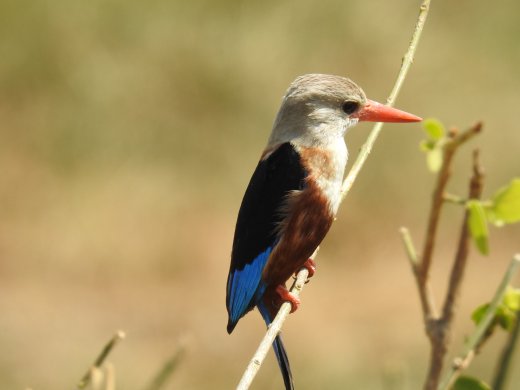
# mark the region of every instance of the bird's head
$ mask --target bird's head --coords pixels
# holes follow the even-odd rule
[[[283,99],[282,104],[275,121],[269,143],[273,144],[291,141],[296,141],[307,146],[317,146],[321,144],[333,142],[339,138],[343,137],[348,128],[353,126],[359,121],[388,122],[412,122],[421,121],[419,117],[381,104],[368,99],[362,89],[349,79],[339,76],[320,74],[308,74],[299,77],[291,84]]]

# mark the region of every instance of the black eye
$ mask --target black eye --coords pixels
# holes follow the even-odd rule
[[[342,108],[343,112],[349,115],[353,114],[356,110],[357,111],[360,105],[358,102],[354,101],[347,101],[343,103]]]

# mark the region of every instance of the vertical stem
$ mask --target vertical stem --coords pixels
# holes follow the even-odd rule
[[[514,327],[509,336],[498,363],[496,369],[495,377],[493,383],[493,390],[503,390],[505,387],[508,372],[511,366],[512,359],[514,350],[518,340],[520,337],[520,310],[516,314],[516,319]]]
[[[450,134],[451,140],[444,146],[443,159],[443,163],[440,171],[437,177],[437,181],[432,199],[432,203],[428,223],[425,242],[422,254],[421,263],[419,270],[419,277],[422,283],[428,279],[429,271],[433,255],[433,251],[435,244],[440,211],[444,200],[445,189],[451,174],[451,165],[453,157],[458,147],[480,132],[483,124],[479,122],[459,135],[454,132]]]
[[[446,145],[443,155],[443,163],[438,175],[437,180],[432,198],[432,203],[430,211],[426,233],[426,237],[422,253],[421,261],[419,269],[419,278],[421,282],[425,282],[428,278],[436,240],[438,224],[440,216],[440,212],[443,204],[443,197],[447,183],[451,175],[451,164],[456,148]],[[428,308],[427,313],[432,314],[432,308]]]
[[[443,366],[443,361],[448,349],[449,336],[453,314],[453,307],[463,275],[467,259],[469,243],[466,211],[461,229],[458,247],[453,266],[446,298],[441,317],[437,312],[430,286],[429,275],[441,212],[445,197],[445,190],[451,174],[452,161],[456,152],[460,146],[481,131],[482,124],[478,123],[459,134],[455,129],[450,133],[448,142],[443,146],[443,162],[437,177],[435,188],[432,196],[432,200],[422,255],[420,260],[414,267],[414,272],[420,298],[426,331],[431,347],[429,370],[424,388],[426,390],[435,390],[440,379]],[[482,188],[482,174],[478,162],[478,154],[474,153],[473,174],[470,184],[469,198],[479,198]]]
[[[468,223],[469,214],[466,210],[460,236],[459,243],[455,259],[450,275],[450,279],[446,296],[444,303],[442,317],[446,324],[450,324],[454,314],[454,308],[456,300],[464,274],[469,247],[469,238]],[[473,154],[473,175],[470,181],[469,199],[480,199],[483,189],[483,171],[479,162],[479,151],[475,150]]]

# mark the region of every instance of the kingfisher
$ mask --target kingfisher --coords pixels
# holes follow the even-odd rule
[[[256,306],[268,327],[284,301],[291,303],[291,314],[300,306],[300,300],[286,289],[286,281],[303,267],[309,269],[309,276],[314,275],[316,263],[310,258],[328,232],[337,213],[341,198],[341,190],[348,153],[344,138],[345,132],[360,121],[387,122],[413,122],[422,121],[419,117],[368,99],[362,89],[349,79],[341,76],[321,74],[306,74],[296,78],[285,93],[266,146],[246,190],[239,210],[232,248],[230,267],[227,282],[226,304],[228,313],[227,332],[231,333],[241,318]],[[272,344],[283,378],[286,389],[294,389],[288,357],[280,334]]]

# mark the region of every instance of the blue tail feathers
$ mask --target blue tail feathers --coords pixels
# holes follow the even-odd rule
[[[280,333],[275,339],[273,343],[273,348],[281,371],[283,378],[286,390],[294,390],[294,385],[288,357]],[[264,303],[261,300],[257,305],[257,306],[264,320],[268,326],[271,324],[272,320],[268,310]]]

